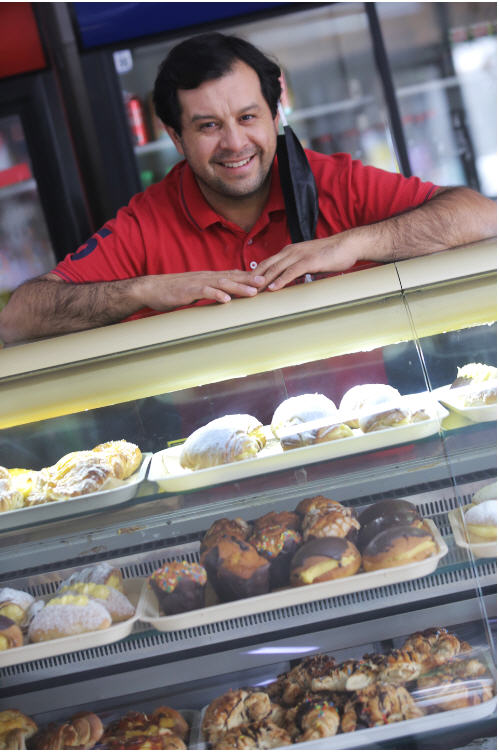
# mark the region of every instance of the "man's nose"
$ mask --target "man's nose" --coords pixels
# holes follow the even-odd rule
[[[235,152],[241,151],[247,145],[247,140],[245,130],[243,126],[237,123],[227,123],[222,130],[221,146],[225,149]]]

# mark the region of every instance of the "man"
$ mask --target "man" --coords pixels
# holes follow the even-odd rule
[[[155,107],[183,160],[159,183],[139,194],[81,248],[66,257],[53,271],[20,286],[0,315],[0,336],[6,343],[85,329],[207,302],[227,303],[234,297],[251,297],[265,290],[276,291],[307,273],[340,273],[354,267],[426,254],[496,235],[496,204],[466,187],[446,188],[364,166],[343,153],[330,156],[307,152],[319,192],[319,217],[315,240],[290,245],[275,153],[278,128],[277,104],[281,93],[278,66],[245,40],[210,32],[187,40],[174,47],[160,67],[154,90]]]

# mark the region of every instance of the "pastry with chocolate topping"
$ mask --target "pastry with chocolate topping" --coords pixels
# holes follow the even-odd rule
[[[272,704],[268,695],[262,691],[251,689],[241,689],[237,690],[231,690],[215,698],[209,705],[204,715],[202,725],[203,738],[212,746],[216,745],[220,737],[232,729],[239,727],[245,724],[258,722],[268,719],[272,711]]]
[[[290,581],[293,586],[313,584],[350,576],[354,574],[359,570],[361,562],[361,556],[356,546],[345,538],[333,537],[309,540],[298,550],[292,560],[291,567]]]
[[[371,414],[364,414],[359,417],[359,427],[363,433],[367,433],[408,424],[411,420],[411,412],[406,408],[401,405],[397,406],[395,405],[384,410],[378,411]]]
[[[149,584],[157,598],[160,610],[165,615],[171,615],[201,608],[205,606],[205,588],[207,580],[206,570],[201,565],[184,561],[175,561],[166,563],[150,575]]]
[[[292,740],[288,732],[271,721],[267,720],[241,725],[226,732],[219,737],[213,749],[229,750],[236,749],[272,749],[291,744]]]
[[[304,659],[291,670],[277,679],[280,684],[281,694],[281,702],[285,705],[295,705],[303,699],[305,695],[309,690],[314,688],[314,681],[322,676],[329,675],[335,670],[336,666],[335,659],[325,654],[317,654]]]
[[[362,552],[371,539],[375,537],[379,532],[391,527],[403,525],[408,525],[414,527],[423,527],[424,523],[415,505],[404,499],[385,499],[370,506],[365,509],[359,514],[358,519],[361,526],[356,542],[358,548]]]
[[[288,586],[291,561],[296,551],[302,543],[302,536],[296,530],[280,525],[274,525],[260,528],[253,533],[248,542],[254,546],[259,555],[270,561],[269,579],[271,589]]]
[[[425,713],[417,705],[409,693],[404,687],[387,684],[371,684],[365,689],[354,693],[346,703],[341,723],[341,730],[345,733],[353,732],[358,728],[377,726],[409,719],[422,717]]]
[[[424,528],[417,528],[406,525],[391,527],[379,533],[369,541],[363,552],[362,559],[363,568],[366,572],[381,569],[399,566],[423,560],[437,553],[437,546],[431,534]]]
[[[340,722],[340,714],[335,700],[326,693],[309,695],[298,705],[287,712],[286,717],[286,727],[289,728],[296,744],[317,739],[335,736],[338,730]]]
[[[220,601],[225,602],[263,594],[269,592],[269,581],[270,563],[258,553],[254,546],[237,538],[232,536],[221,538],[216,544],[202,554],[201,561],[207,572],[209,581],[216,593]]]
[[[340,502],[330,499],[319,494],[318,496],[306,498],[301,501],[296,508],[296,513],[300,515],[303,519],[307,518],[310,520],[315,516],[323,515],[330,511],[344,508]]]
[[[202,553],[217,543],[219,539],[225,536],[231,536],[243,540],[247,540],[251,532],[251,525],[241,518],[238,517],[234,519],[222,518],[217,520],[211,525],[202,538],[200,549]]]

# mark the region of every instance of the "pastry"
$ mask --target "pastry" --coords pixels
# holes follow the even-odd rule
[[[361,562],[361,556],[354,544],[345,538],[330,538],[312,539],[305,543],[294,555],[291,565],[290,581],[293,586],[314,584],[340,578],[347,577],[354,574],[359,570]]]
[[[221,539],[201,556],[201,562],[206,569],[209,581],[216,593],[220,601],[225,602],[267,593],[269,589],[269,576],[270,564],[264,557],[260,556],[254,547],[246,542],[233,537],[226,537]]]
[[[477,504],[483,501],[492,500],[497,500],[497,482],[493,482],[482,487],[477,491],[473,495],[471,500],[473,504]]]
[[[0,710],[0,750],[9,750],[26,749],[26,740],[30,739],[37,730],[37,724],[30,717],[15,709]]]
[[[216,749],[228,750],[235,749],[271,749],[281,747],[292,743],[291,737],[288,733],[273,722],[268,720],[243,725],[230,730],[222,734],[212,748]]]
[[[363,433],[376,431],[408,424],[411,420],[411,414],[410,410],[399,405],[394,405],[386,409],[368,414],[363,414],[359,416],[359,426]]]
[[[18,468],[9,468],[8,472],[11,478],[13,488],[21,493],[23,497],[23,500],[29,495],[38,472],[30,469]]]
[[[304,699],[294,708],[286,714],[286,727],[290,729],[295,743],[298,743],[335,736],[338,731],[340,723],[340,714],[335,699],[324,694],[312,694]]]
[[[280,441],[281,446],[284,450],[288,450],[304,446],[314,445],[339,439],[347,438],[353,436],[353,430],[345,423],[329,423],[323,426],[301,430],[283,435],[281,436]]]
[[[485,676],[487,669],[480,661],[474,659],[470,661],[455,661],[441,666],[430,673],[419,678],[417,682],[417,686],[425,703],[433,710],[455,710],[476,705],[491,699],[494,695],[494,682],[491,676]]]
[[[468,391],[463,395],[462,403],[464,407],[478,407],[480,406],[497,404],[497,385],[485,387]]]
[[[92,451],[106,458],[111,466],[114,477],[122,480],[126,479],[136,471],[142,460],[142,452],[136,444],[123,440],[111,441],[95,446]]]
[[[370,727],[421,717],[425,714],[417,705],[409,693],[404,687],[387,684],[372,684],[362,690],[354,693],[345,705],[340,729],[345,733],[353,732],[359,727]]]
[[[6,650],[12,648],[23,646],[23,636],[22,631],[19,625],[11,619],[5,616],[0,615],[0,651]]]
[[[157,598],[160,610],[165,616],[203,608],[205,604],[205,588],[207,580],[206,570],[200,564],[183,561],[175,561],[166,563],[149,577],[149,583]]]
[[[325,676],[329,676],[336,670],[336,662],[333,658],[325,654],[317,654],[304,659],[285,674],[280,676],[274,686],[278,691],[279,695],[275,695],[275,700],[280,702],[285,705],[292,706],[302,701],[308,691],[315,688],[315,682]]]
[[[423,560],[437,553],[437,546],[431,534],[424,528],[419,528],[401,525],[392,527],[382,531],[369,541],[363,551],[362,560],[363,567],[366,572],[403,565]]]
[[[92,601],[99,603],[104,606],[111,616],[113,623],[118,623],[126,620],[132,617],[135,613],[135,609],[126,596],[121,592],[114,588],[101,584],[77,582],[71,584],[63,585],[59,588],[57,595],[82,595],[86,596]]]
[[[358,519],[361,526],[356,542],[358,548],[362,552],[371,539],[375,537],[379,532],[391,527],[401,525],[407,525],[417,527],[422,527],[424,523],[415,505],[404,499],[385,499],[370,506],[365,509],[359,514]]]
[[[272,711],[272,704],[269,697],[265,692],[251,689],[240,689],[238,690],[231,690],[216,698],[210,703],[203,717],[202,728],[203,737],[210,745],[214,746],[222,735],[235,728],[245,724],[259,722],[269,718]]]
[[[16,489],[9,471],[0,465],[0,512],[12,511],[23,507],[24,503],[24,498],[22,493]]]
[[[301,501],[296,508],[296,512],[304,518],[310,519],[315,515],[321,515],[335,509],[344,509],[343,505],[339,502],[323,496],[317,496],[313,497],[307,498]]]
[[[324,395],[317,393],[311,394],[304,394],[288,398],[280,403],[274,412],[271,423],[271,429],[276,438],[280,438],[280,433],[293,426],[316,420],[323,418],[330,418],[336,415],[338,411],[334,402]]]
[[[497,539],[497,499],[491,499],[472,506],[464,512],[464,521],[469,534],[484,541],[493,541]]]
[[[275,524],[255,530],[248,542],[253,545],[258,553],[270,562],[270,589],[274,589],[287,586],[289,582],[290,565],[292,558],[302,542],[302,535],[295,530],[279,524]]]
[[[192,470],[198,470],[254,457],[265,445],[266,441],[262,424],[253,416],[241,414],[223,416],[212,421],[193,432],[182,446],[180,457],[180,463],[182,467]]]
[[[0,588],[0,616],[5,616],[11,619],[22,627],[26,622],[29,609],[35,600],[33,596],[23,591],[8,587]]]
[[[76,713],[68,722],[60,724],[52,723],[45,729],[36,735],[30,743],[31,749],[52,750],[83,749],[93,749],[94,745],[98,743],[102,736],[104,729],[101,720],[96,714],[89,712]]]
[[[75,635],[96,630],[102,630],[111,626],[112,620],[110,615],[106,608],[99,603],[91,600],[86,595],[72,595],[68,594],[55,597],[48,601],[46,605],[35,615],[29,627],[29,639],[33,642],[37,642]]]
[[[468,385],[474,383],[480,383],[497,379],[497,368],[495,367],[480,363],[468,363],[461,367],[458,367],[456,379],[452,383],[450,388],[452,389]]]
[[[416,654],[421,665],[423,673],[454,659],[458,655],[469,652],[470,647],[467,643],[461,642],[457,636],[448,632],[445,628],[440,627],[436,628],[431,628],[411,634],[402,647],[402,650]]]
[[[187,741],[189,734],[189,725],[181,714],[176,710],[167,706],[161,706],[156,708],[150,716],[151,723],[158,725],[160,732],[167,730],[174,735],[186,741]]]
[[[240,518],[231,519],[225,518],[221,518],[212,524],[203,537],[200,548],[201,553],[215,545],[221,537],[228,536],[232,536],[246,541],[251,531],[251,527],[247,522]]]
[[[31,506],[52,501],[63,500],[103,490],[113,479],[112,469],[105,457],[90,451],[68,453],[54,465],[48,468],[43,468],[34,479],[32,489],[25,501],[25,506]]]
[[[401,395],[398,390],[391,386],[386,384],[361,384],[352,387],[342,397],[339,407],[342,416],[350,427],[355,428],[359,428],[359,414],[366,412],[373,412],[373,408],[383,403],[399,399]]]
[[[150,715],[140,712],[130,711],[123,717],[113,722],[106,727],[100,746],[105,749],[186,749],[185,740],[188,734],[189,728],[182,716],[176,710],[163,706],[158,708]]]
[[[344,537],[355,542],[360,525],[352,509],[347,507],[335,508],[325,514],[319,515],[306,516],[303,521],[304,539],[307,541],[314,538]]]
[[[263,528],[272,527],[276,525],[283,526],[288,529],[300,531],[300,518],[297,513],[288,511],[283,511],[281,512],[271,512],[256,519],[253,523],[253,531],[255,533]]]
[[[94,565],[75,571],[71,575],[61,582],[60,587],[71,585],[74,583],[92,583],[106,585],[122,592],[123,592],[123,577],[120,570],[107,562],[101,562]]]

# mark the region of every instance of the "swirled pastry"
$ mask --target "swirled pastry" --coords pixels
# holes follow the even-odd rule
[[[21,508],[24,504],[24,498],[21,492],[16,489],[9,471],[0,465],[0,512],[13,510]]]
[[[30,744],[33,749],[48,750],[92,749],[102,736],[104,729],[101,720],[95,713],[82,712],[72,716],[70,720],[61,724],[52,723],[45,729],[36,735]]]
[[[352,416],[347,421],[348,425],[353,428],[359,428],[359,414],[369,411],[374,413],[374,408],[380,404],[401,398],[398,390],[391,386],[386,384],[360,384],[350,388],[342,397],[339,408],[344,417]]]
[[[192,433],[183,445],[180,456],[180,463],[182,467],[192,470],[198,470],[254,457],[265,445],[266,441],[262,424],[252,416],[244,414],[234,414],[215,419]]]
[[[100,444],[94,447],[92,451],[106,458],[111,466],[113,476],[119,479],[124,480],[134,473],[140,465],[142,458],[142,452],[136,444],[123,440],[117,440]]]
[[[214,746],[222,735],[234,728],[249,723],[262,721],[268,718],[272,712],[272,704],[268,695],[263,691],[240,689],[238,690],[231,690],[216,698],[210,703],[203,718],[202,729],[204,739]]]

